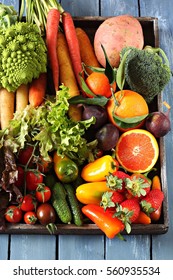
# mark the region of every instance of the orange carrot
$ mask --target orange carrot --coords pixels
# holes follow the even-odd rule
[[[59,32],[57,42],[57,52],[59,64],[59,72],[60,82],[69,88],[69,91],[70,97],[76,96],[80,94],[80,93],[75,75],[73,69],[71,60],[67,43],[65,36],[62,32]],[[80,108],[75,105],[70,105],[68,114],[70,118],[77,121],[81,120],[81,108]]]
[[[71,59],[75,75],[79,85],[81,87],[80,73],[82,73],[82,64],[81,60],[79,44],[73,20],[71,14],[67,12],[64,12],[62,15],[62,19],[63,27],[68,46]]]
[[[79,44],[81,59],[83,63],[84,63],[86,68],[86,73],[87,71],[88,75],[92,73],[93,71],[89,68],[86,66],[99,67],[100,67],[100,65],[96,57],[93,46],[91,43],[89,36],[87,34],[82,28],[78,27],[76,28],[76,32]]]
[[[2,130],[8,127],[10,120],[13,118],[14,114],[14,109],[15,97],[15,93],[13,92],[8,92],[6,89],[2,88],[0,90],[0,102],[1,110],[0,108],[1,115],[0,120],[1,118],[1,128]]]
[[[162,210],[162,204],[158,209],[150,214],[151,220],[155,222],[156,222],[160,219]],[[152,180],[152,184],[151,189],[157,189],[161,190],[161,184],[160,177],[157,175],[155,175]]]
[[[34,107],[38,107],[36,106],[42,105],[40,104],[44,101],[45,93],[46,95],[47,78],[47,73],[41,73],[38,79],[33,79],[33,80],[30,85],[29,90],[29,103]]]
[[[58,31],[60,19],[60,12],[55,8],[49,10],[47,18],[46,31],[46,42],[48,54],[48,58],[50,62],[50,66],[52,70],[54,86],[56,91],[59,89],[59,68],[57,56],[57,50],[56,52],[57,45],[57,41]]]
[[[150,224],[151,223],[151,219],[145,212],[141,211],[140,212],[138,217],[135,221],[134,224]]]

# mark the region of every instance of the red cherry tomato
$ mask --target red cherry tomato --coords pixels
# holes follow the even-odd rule
[[[21,210],[22,210],[26,212],[35,210],[37,204],[36,201],[35,197],[31,194],[28,194],[24,196],[20,206]]]
[[[51,191],[49,187],[44,185],[45,184],[39,184],[36,190],[35,195],[37,200],[42,203],[46,202],[50,199],[51,195]]]
[[[99,149],[96,149],[94,153],[94,157],[95,159],[99,158],[103,156],[103,150]]]
[[[22,211],[19,207],[19,206],[14,205],[10,205],[6,210],[5,214],[5,218],[8,222],[13,223],[18,223],[22,220],[23,216],[23,212]]]
[[[32,155],[34,148],[33,146],[28,146],[25,148],[20,150],[18,158],[18,162],[23,165],[25,165],[29,163],[29,159],[31,164],[32,162]]]
[[[45,160],[40,156],[37,164],[39,171],[43,173],[47,173],[49,171],[53,164],[53,161],[51,157],[50,156],[48,161]]]
[[[37,219],[36,213],[32,211],[29,211],[25,213],[24,216],[24,221],[27,225],[28,224],[32,225],[36,223]]]
[[[41,172],[37,170],[32,170],[34,171],[27,171],[26,174],[26,189],[29,191],[35,191],[38,186],[38,184],[44,183],[43,182],[43,176]]]
[[[23,168],[21,166],[17,166],[18,176],[17,181],[16,179],[15,185],[20,188],[23,186],[24,182],[24,173],[25,173]]]

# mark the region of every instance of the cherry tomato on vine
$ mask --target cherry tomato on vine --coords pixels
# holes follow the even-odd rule
[[[94,158],[96,159],[102,157],[104,152],[103,151],[102,149],[96,149],[94,152]]]
[[[21,187],[23,186],[24,182],[24,170],[21,166],[17,166],[18,176],[17,181],[16,179],[15,185],[20,188]]]
[[[33,170],[31,171],[27,171],[26,174],[26,189],[29,191],[35,191],[38,185],[39,184],[43,183],[43,176],[41,172],[37,170]]]
[[[23,216],[23,212],[22,211],[19,207],[19,206],[14,205],[10,205],[6,210],[5,214],[5,218],[8,222],[13,223],[18,223],[22,220]]]
[[[26,224],[30,224],[31,225],[35,224],[37,220],[37,216],[35,212],[31,211],[29,211],[25,213],[24,216],[24,221]]]
[[[42,225],[47,225],[51,223],[55,223],[56,219],[56,214],[54,209],[52,205],[48,203],[44,203],[39,206],[38,207],[36,212],[37,216],[37,217],[39,221]]]
[[[47,173],[49,171],[53,164],[53,160],[50,156],[49,158],[50,159],[46,161],[46,159],[45,161],[41,155],[38,160],[37,164],[39,171],[43,173]]]
[[[18,162],[23,165],[27,165],[29,162],[30,160],[30,166],[32,162],[32,155],[34,148],[34,147],[29,145],[23,149],[20,150],[18,158]]]
[[[37,188],[36,189],[35,195],[37,200],[42,203],[46,202],[50,199],[51,195],[51,191],[49,187],[44,184],[39,184]]]
[[[20,208],[22,208],[20,209],[26,212],[35,210],[37,203],[35,198],[32,194],[28,194],[24,196],[21,202]]]

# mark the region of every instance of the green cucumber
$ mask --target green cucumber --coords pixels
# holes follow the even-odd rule
[[[63,223],[67,224],[71,223],[72,218],[72,214],[70,208],[66,199],[66,197],[67,195],[63,185],[59,182],[56,182],[52,189],[52,204],[59,218]]]
[[[67,193],[67,197],[71,210],[73,218],[74,224],[77,226],[82,226],[83,222],[83,218],[81,210],[79,204],[78,200],[77,200],[73,186],[69,184],[64,184],[64,187]]]

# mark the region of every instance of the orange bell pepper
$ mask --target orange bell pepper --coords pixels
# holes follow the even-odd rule
[[[95,182],[85,183],[81,185],[76,188],[76,196],[79,201],[84,204],[97,204],[99,205],[102,199],[102,195],[104,192],[111,191],[111,189],[107,186],[106,181],[102,181],[100,182]]]
[[[160,218],[162,209],[162,204],[158,209],[150,214],[150,217],[153,222],[157,222]],[[151,188],[154,189],[160,189],[161,191],[161,184],[160,177],[157,175],[155,175],[152,180],[152,184]]]
[[[151,219],[145,212],[141,211],[140,212],[138,218],[132,223],[137,224],[151,224]]]
[[[111,173],[115,172],[119,168],[119,164],[118,161],[111,156],[109,155],[105,155],[101,157],[92,162],[91,162],[84,166],[81,172],[81,177],[87,182],[93,182],[102,181],[106,181],[106,176],[107,176]]]
[[[124,225],[117,217],[113,217],[112,215],[113,214],[109,212],[104,210],[105,209],[99,206],[100,205],[89,204],[84,206],[83,205],[82,210],[83,214],[86,216],[98,226],[100,230],[102,230],[107,237],[111,239],[113,238],[122,231],[124,230]]]

